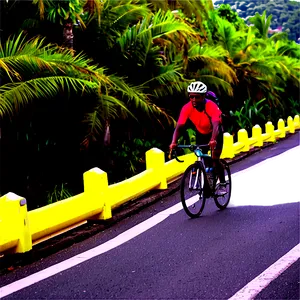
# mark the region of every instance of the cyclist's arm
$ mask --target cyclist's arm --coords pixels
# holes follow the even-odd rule
[[[212,134],[211,141],[216,141],[217,138],[219,133],[219,126],[220,122],[218,121],[213,121],[212,119],[212,125],[213,129],[212,130]]]
[[[176,145],[179,138],[182,132],[183,128],[184,127],[189,115],[189,107],[186,103],[181,110],[177,124],[173,134],[172,141],[170,147],[171,148],[175,145]]]
[[[207,111],[208,113],[211,117],[212,130],[212,134],[211,141],[216,141],[217,138],[219,133],[219,126],[221,123],[221,112],[217,105],[215,103],[211,102],[210,101],[210,105],[207,107]]]

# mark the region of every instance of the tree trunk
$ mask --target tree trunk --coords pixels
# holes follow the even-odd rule
[[[63,46],[68,48],[72,50],[73,50],[73,41],[74,37],[73,32],[73,26],[72,22],[67,22],[64,27],[63,32]]]
[[[110,124],[108,120],[107,119],[105,126],[104,144],[106,146],[110,146],[111,142],[110,126]]]
[[[4,39],[1,38],[4,37],[5,29],[5,24],[6,14],[5,5],[4,1],[0,1],[0,9],[1,13],[0,26],[0,40],[3,44],[4,40]]]

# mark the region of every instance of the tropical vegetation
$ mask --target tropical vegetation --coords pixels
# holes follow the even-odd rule
[[[300,9],[300,2],[296,0],[218,0],[214,2],[216,7],[227,5],[236,13],[250,25],[251,23],[249,19],[257,14],[262,15],[264,11],[268,11],[268,15],[272,15],[272,23],[270,27],[271,30],[280,30],[287,33],[290,40],[299,41],[300,35],[299,29]]]
[[[300,58],[299,45],[284,33],[269,34],[268,29],[272,23],[272,17],[266,10],[249,18],[250,26],[229,7],[224,5],[215,10],[212,1],[202,0],[71,0],[57,1],[43,0],[21,1],[0,1],[2,17],[0,32],[0,62],[1,194],[12,191],[27,198],[30,210],[83,191],[82,173],[95,166],[107,171],[110,183],[120,181],[145,169],[145,152],[155,146],[167,152],[173,129],[181,107],[186,101],[186,87],[191,80],[200,79],[219,96],[221,109],[229,116],[228,131],[234,134],[242,127],[250,130],[252,125],[275,121],[300,112],[299,93],[299,82]],[[188,131],[190,137],[193,131],[192,126]]]

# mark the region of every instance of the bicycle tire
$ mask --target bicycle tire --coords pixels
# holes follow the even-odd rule
[[[180,189],[181,196],[181,200],[184,210],[189,217],[194,218],[199,217],[203,210],[205,205],[206,199],[204,195],[205,171],[202,165],[198,163],[194,163],[187,168],[184,173],[182,177]],[[196,174],[192,174],[193,170]]]
[[[216,205],[220,210],[224,210],[228,205],[231,197],[232,183],[230,168],[228,164],[225,160],[221,159],[220,161],[222,164],[224,168],[226,183],[226,194],[222,195],[218,195],[217,192],[219,181],[218,177],[216,177],[215,187],[215,191],[214,200]]]

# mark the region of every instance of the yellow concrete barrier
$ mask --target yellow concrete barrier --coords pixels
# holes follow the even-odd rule
[[[30,211],[28,214],[32,239],[35,244],[42,240],[48,236],[52,236],[54,233],[59,232],[70,226],[73,226],[89,219],[106,219],[111,217],[111,210],[107,201],[107,191],[108,189],[107,174],[98,168],[94,168],[84,173],[84,192],[80,194],[40,208]]]
[[[287,131],[290,133],[295,133],[295,127],[293,118],[290,116],[289,116],[287,120],[286,132]]]
[[[234,152],[235,155],[240,153],[244,147],[244,144],[240,142],[235,142],[233,146]]]
[[[100,214],[103,208],[104,207],[100,207],[94,203],[89,203],[86,199],[84,193],[51,204],[28,212],[31,229],[32,241],[37,243],[41,239],[52,234],[70,226],[79,223],[84,220],[86,220],[94,215]]]
[[[108,189],[110,197],[109,197],[112,210],[127,202],[135,199],[150,190],[161,186],[161,178],[154,169],[150,169],[143,172],[121,182],[109,185]]]
[[[84,179],[84,195],[87,202],[92,203],[97,207],[102,209],[100,213],[92,216],[87,219],[101,219],[105,220],[112,217],[111,206],[109,199],[108,184],[108,178],[106,172],[98,168],[94,168],[84,173],[83,177]]]
[[[286,135],[285,124],[283,119],[279,119],[277,124],[277,128],[279,129],[275,130],[275,136],[279,137],[280,138],[284,138]]]
[[[164,167],[166,178],[168,182],[172,182],[173,180],[178,178],[178,176],[182,175],[182,174],[188,166],[195,162],[197,159],[194,153],[190,153],[182,156],[178,156],[179,160],[183,160],[183,163],[180,163],[174,159],[171,160],[166,163],[165,163]]]
[[[155,174],[159,179],[160,183],[158,187],[156,188],[161,189],[166,189],[167,187],[167,182],[165,172],[164,173],[165,156],[164,152],[157,148],[152,148],[146,152],[146,170],[153,169],[155,173]]]
[[[262,130],[260,126],[259,125],[255,125],[252,129],[252,136],[253,137],[249,138],[249,145],[253,147],[261,147],[263,145]]]
[[[240,129],[238,132],[238,140],[233,146],[235,155],[241,152],[248,152],[250,148],[249,145],[248,133],[247,132],[245,129]]]
[[[223,149],[221,154],[221,158],[233,158],[235,156],[234,149],[233,144],[234,146],[233,137],[233,136],[227,132],[223,134]]]
[[[274,132],[274,125],[270,121],[265,124],[265,131],[266,131],[262,136],[264,142],[275,142],[276,140]]]
[[[146,170],[143,172],[119,183],[113,184],[109,186],[109,193],[110,197],[111,205],[113,209],[118,207],[123,204],[140,196],[146,192],[152,189],[167,189],[167,179],[165,171],[165,156],[164,152],[157,148],[152,148],[146,152]]]
[[[109,219],[112,215],[112,210],[152,189],[167,189],[167,183],[179,177],[189,165],[196,161],[194,152],[180,157],[185,163],[179,163],[174,159],[165,163],[165,153],[159,149],[153,148],[146,152],[146,170],[141,173],[119,183],[108,185],[107,173],[97,168],[91,169],[83,174],[84,184],[84,192],[80,194],[32,211],[27,212],[26,199],[11,193],[0,198],[0,253],[13,252],[25,252],[32,249],[32,245],[59,233],[63,230],[76,226],[86,220],[93,219]],[[233,144],[233,136],[228,133],[224,133],[224,143],[221,158],[233,158],[238,152],[249,152],[250,146],[259,147],[265,142],[276,142],[276,137],[284,138],[287,132],[294,133],[300,126],[299,114],[293,118],[288,116],[287,127],[282,119],[278,120],[278,129],[274,130],[273,122],[266,122],[264,134],[258,124],[252,128],[252,135],[250,139],[246,130],[242,129],[238,131],[238,141]]]
[[[294,120],[295,129],[300,129],[300,119],[299,115],[295,115]]]
[[[32,249],[32,244],[27,210],[26,199],[17,195],[13,193],[8,193],[0,198],[0,253],[10,252],[15,253],[21,253],[26,252]]]

